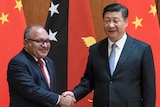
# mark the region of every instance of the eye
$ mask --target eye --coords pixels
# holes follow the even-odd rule
[[[121,21],[117,18],[116,19],[115,18],[113,22],[116,24]]]
[[[39,43],[42,44],[46,43],[50,43],[50,40],[48,39],[46,40],[39,40]]]
[[[110,23],[112,21],[109,19],[105,19],[104,22],[106,24]]]

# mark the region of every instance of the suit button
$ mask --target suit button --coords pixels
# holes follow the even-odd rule
[[[111,85],[113,81],[110,81],[110,83]]]

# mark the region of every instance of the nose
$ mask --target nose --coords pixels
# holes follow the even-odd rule
[[[44,41],[41,45],[44,47],[47,47],[51,44]]]
[[[115,26],[116,25],[112,22],[108,23],[108,25],[109,28],[114,28]]]

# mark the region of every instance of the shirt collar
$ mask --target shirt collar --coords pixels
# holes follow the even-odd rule
[[[38,58],[33,55],[29,53],[27,49],[24,50],[34,58],[36,62],[38,62]],[[44,64],[46,64],[43,58],[40,58]]]
[[[124,45],[127,38],[127,34],[125,32],[123,36],[120,40],[119,39],[116,43],[117,47],[119,48],[123,48]],[[114,42],[112,42],[108,37],[108,41],[109,45],[108,44],[109,48],[111,48],[111,47]]]
[[[32,55],[36,62],[38,62],[38,58],[36,58],[36,57]],[[43,64],[46,64],[43,58],[39,58],[42,60]]]

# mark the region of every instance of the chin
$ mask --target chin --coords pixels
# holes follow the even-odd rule
[[[44,54],[39,55],[43,58],[47,56],[47,54],[42,53]]]

